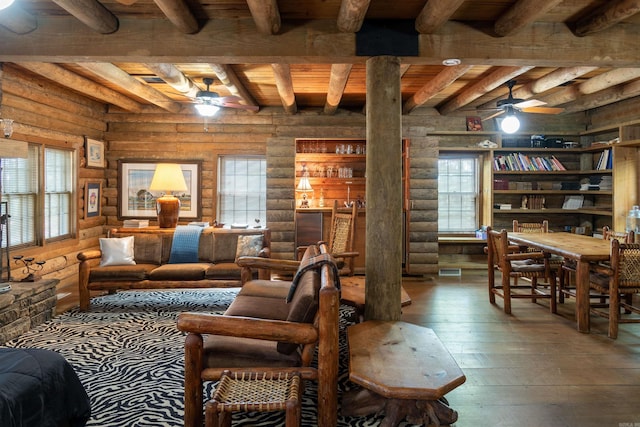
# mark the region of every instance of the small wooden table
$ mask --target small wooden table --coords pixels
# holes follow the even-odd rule
[[[384,410],[386,415],[381,426],[395,426],[406,417],[409,422],[416,424],[426,424],[447,425],[457,420],[457,412],[449,408],[444,395],[465,382],[466,378],[449,352],[431,329],[399,321],[380,321],[374,320],[361,323],[347,328],[350,358],[349,379],[366,389],[347,393],[343,396],[342,415],[366,415]]]
[[[576,307],[577,329],[581,332],[588,333],[590,329],[589,284],[589,264],[593,262],[608,261],[610,257],[610,241],[572,233],[561,232],[549,233],[524,233],[508,232],[508,239],[517,244],[536,248],[544,252],[558,255],[576,261]]]

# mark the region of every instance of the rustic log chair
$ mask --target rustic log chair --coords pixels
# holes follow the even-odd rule
[[[360,253],[353,251],[355,238],[356,222],[358,213],[356,204],[354,202],[350,212],[340,212],[338,209],[338,202],[336,199],[332,208],[331,225],[328,243],[329,252],[336,259],[340,271],[340,275],[351,276],[354,274],[354,265],[355,259]],[[301,246],[297,248],[298,260],[306,248],[306,246]]]
[[[549,229],[548,220],[544,220],[541,222],[534,222],[522,223],[517,220],[513,220],[512,224],[513,232],[532,233],[548,233]],[[550,269],[554,270],[559,270],[563,262],[563,257],[551,254],[549,260]],[[520,248],[529,252],[538,252],[537,248],[526,247],[528,248]],[[515,283],[517,283],[517,279],[514,279]]]
[[[640,243],[621,243],[616,239],[611,239],[611,250],[610,265],[598,264],[593,266],[590,276],[590,288],[609,296],[608,303],[590,303],[590,309],[591,313],[608,319],[608,337],[616,340],[618,333],[618,323],[640,323],[640,317],[622,317],[620,310],[622,309],[631,314],[640,315],[640,306],[634,306],[631,298],[621,299],[622,296],[631,296],[640,293]]]
[[[289,282],[273,281],[281,286],[269,286],[271,281],[259,279],[246,282],[224,315],[193,313],[181,313],[177,323],[178,329],[188,333],[185,342],[185,427],[202,427],[203,411],[203,381],[217,381],[225,369],[261,372],[298,372],[303,380],[315,380],[318,385],[318,426],[335,427],[337,420],[338,326],[339,293],[333,267],[329,264],[323,264],[318,268],[304,269],[289,304],[283,296],[282,285]],[[302,263],[296,261],[271,259],[256,257],[242,257],[237,261],[245,268],[268,268],[287,269],[298,268]],[[325,254],[329,252],[325,244],[310,246],[311,256],[320,253]],[[269,312],[280,311],[280,315],[269,318],[244,314]],[[317,346],[317,368],[311,366]]]
[[[511,315],[511,299],[520,299],[525,298],[530,299],[535,303],[538,298],[550,299],[550,309],[552,313],[556,313],[556,283],[555,272],[550,269],[548,260],[549,255],[542,252],[514,252],[509,242],[506,230],[497,231],[487,227],[488,276],[489,294],[490,303],[495,304],[496,295],[504,299],[504,312]],[[532,283],[525,285],[512,284],[511,279],[528,277]],[[547,278],[549,290],[542,289],[538,284],[538,279]],[[501,285],[495,285],[495,269],[502,273]],[[526,289],[530,292],[525,293],[521,291]]]
[[[575,297],[576,291],[575,286],[572,286],[571,281],[572,275],[576,273],[576,264],[575,260],[565,260],[560,267],[559,273],[559,281],[558,285],[559,291],[559,302],[564,303],[565,296]],[[612,230],[607,226],[602,227],[602,238],[605,240],[609,240],[616,239],[622,242],[629,243],[635,243],[635,235],[633,231],[625,232],[621,232]],[[591,293],[589,298],[599,298],[601,304],[604,304],[607,296],[600,294],[595,294]]]

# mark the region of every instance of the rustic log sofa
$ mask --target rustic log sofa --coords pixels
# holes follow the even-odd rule
[[[202,427],[203,409],[203,381],[217,381],[226,369],[237,372],[297,372],[303,379],[317,381],[318,389],[318,414],[317,425],[321,427],[335,427],[337,420],[338,335],[339,283],[335,261],[327,252],[326,244],[309,246],[301,261],[267,259],[256,257],[241,257],[239,263],[245,268],[297,269],[293,282],[261,280],[251,280],[246,282],[228,309],[221,315],[185,312],[180,315],[177,325],[178,329],[187,333],[185,345],[185,427]],[[317,346],[317,368],[312,364]]]
[[[90,305],[90,292],[99,290],[113,292],[119,290],[142,289],[228,287],[237,287],[252,277],[268,278],[270,273],[266,270],[254,271],[245,270],[246,276],[242,277],[242,268],[235,263],[238,256],[247,255],[269,258],[271,238],[269,229],[232,229],[207,227],[200,231],[191,259],[185,260],[185,256],[176,256],[176,230],[183,230],[180,226],[175,229],[161,229],[157,227],[148,227],[139,229],[127,228],[111,229],[108,234],[108,238],[101,239],[101,249],[94,249],[81,252],[76,256],[80,260],[78,284],[79,288],[80,310],[87,311]],[[114,247],[132,255],[128,257],[110,253]]]

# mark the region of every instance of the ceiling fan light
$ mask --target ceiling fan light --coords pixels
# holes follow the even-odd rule
[[[221,108],[215,105],[204,103],[200,104],[196,104],[195,107],[197,111],[201,116],[210,117],[215,115],[220,109]]]
[[[517,132],[520,127],[520,122],[518,118],[512,113],[503,119],[500,126],[503,132],[510,134]]]
[[[14,0],[0,0],[0,10],[2,10],[9,7],[10,6],[14,3]]]

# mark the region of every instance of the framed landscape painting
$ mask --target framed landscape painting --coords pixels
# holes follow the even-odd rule
[[[91,168],[104,168],[106,164],[105,161],[105,149],[104,142],[89,138],[85,136],[85,147],[86,167]]]
[[[155,160],[118,160],[118,185],[119,189],[118,204],[118,219],[151,218],[157,218],[156,199],[164,194],[161,192],[148,190],[158,163],[179,163],[181,167],[188,189],[187,191],[173,194],[181,200],[180,218],[197,220],[201,218],[201,161]]]

